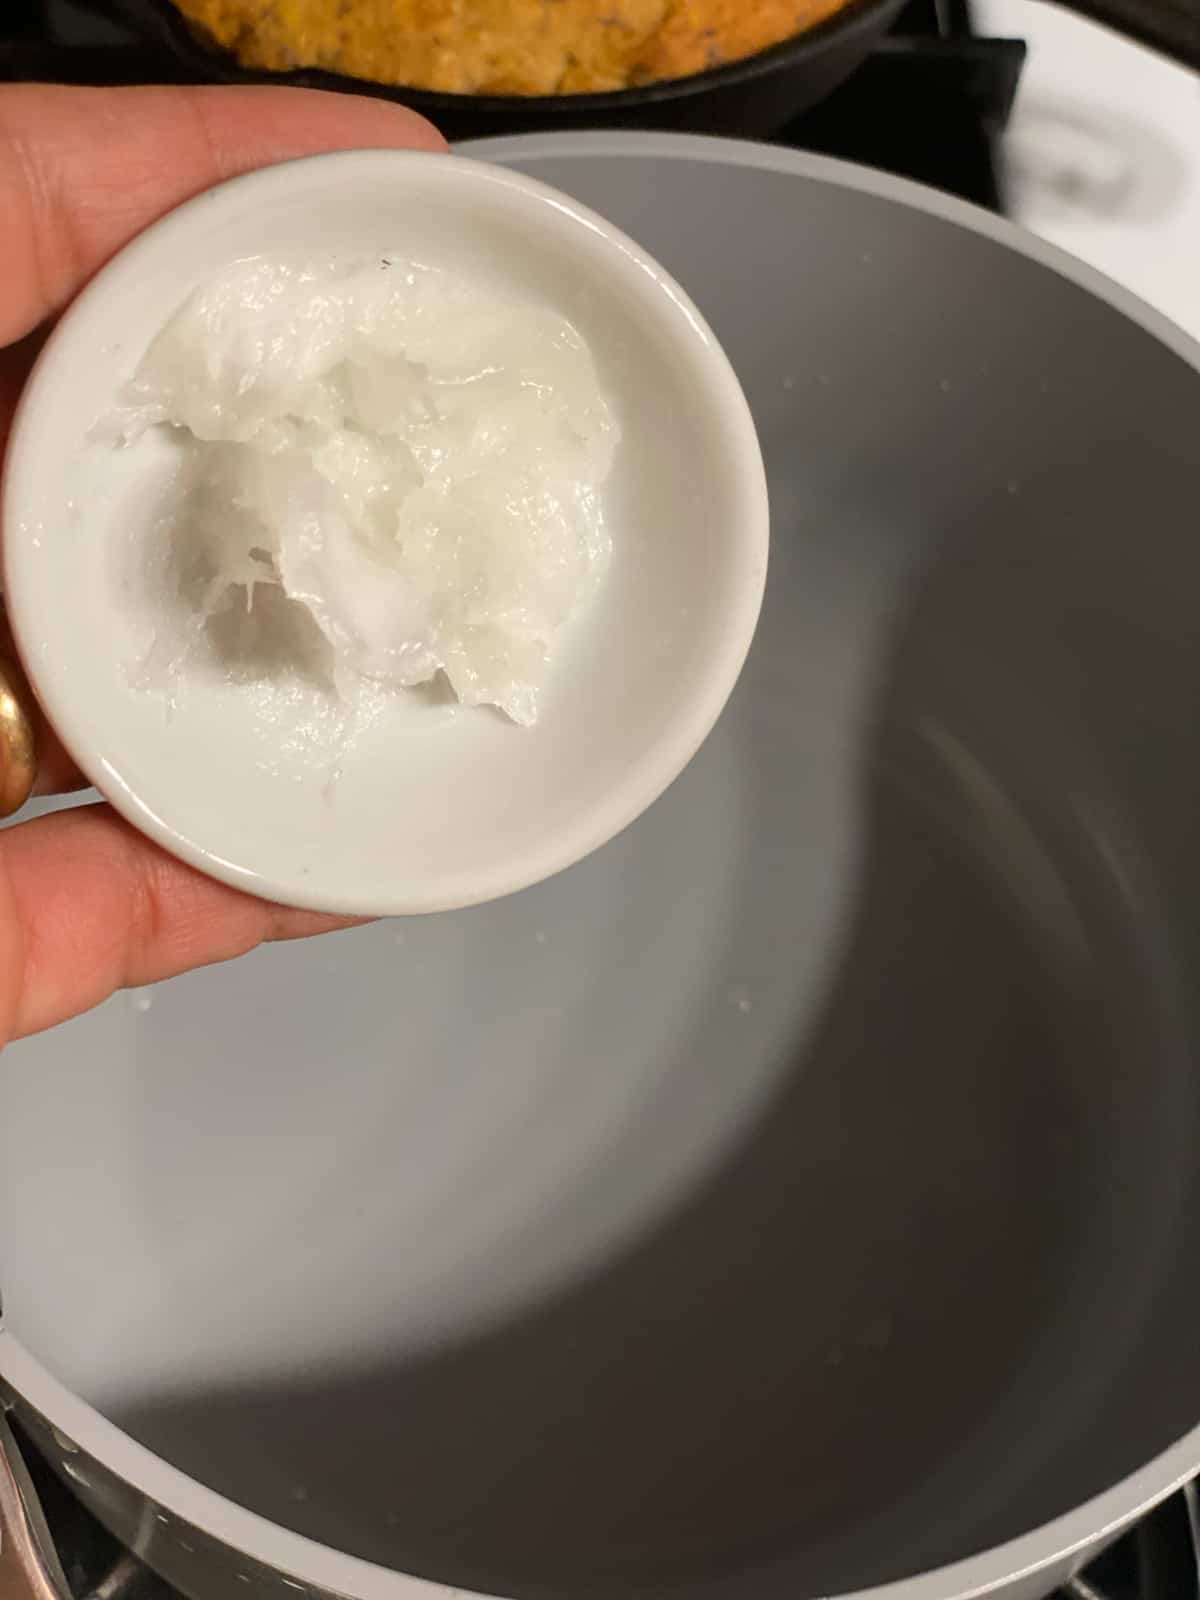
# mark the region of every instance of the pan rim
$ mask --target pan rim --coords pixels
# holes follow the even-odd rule
[[[55,1379],[12,1333],[0,1326],[0,1408],[13,1402],[18,1419],[26,1407],[50,1429],[57,1445],[70,1457],[81,1454],[157,1513],[164,1538],[171,1539],[172,1526],[207,1539],[247,1562],[247,1582],[267,1571],[301,1593],[339,1595],[348,1600],[454,1600],[469,1595],[494,1600],[485,1594],[381,1566],[282,1527],[201,1484],[135,1440]],[[1200,1458],[1199,1424],[1124,1479],[1041,1526],[957,1562],[825,1600],[976,1600],[1052,1568],[1067,1570],[1075,1557],[1105,1544],[1193,1478]],[[69,1474],[78,1488],[87,1486],[82,1465]]]
[[[272,1569],[298,1590],[322,1589],[362,1600],[450,1600],[464,1590],[388,1569],[287,1530],[208,1489],[139,1444],[58,1380],[0,1323],[0,1405],[7,1391],[44,1420],[56,1435],[182,1524],[243,1556],[250,1567]],[[1096,297],[1168,348],[1200,377],[1200,343],[1165,316],[1091,266],[1001,217],[911,181],[831,158],[736,140],[686,134],[618,132],[531,134],[474,141],[458,146],[461,153],[489,160],[578,157],[678,159],[775,171],[860,192],[934,216],[1014,251]],[[1075,1556],[1111,1538],[1186,1482],[1200,1466],[1199,1421],[1167,1447],[1107,1489],[1048,1522],[958,1562],[841,1596],[841,1600],[971,1600],[1056,1567],[1067,1571]]]

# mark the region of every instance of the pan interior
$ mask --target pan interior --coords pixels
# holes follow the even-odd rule
[[[1025,1531],[1111,1483],[1200,1419],[1198,1115],[1188,1036],[1196,898],[1196,546],[1187,526],[1200,379],[1185,362],[1099,301],[1020,255],[922,213],[808,178],[696,160],[561,155],[528,164],[638,236],[697,296],[747,384],[768,459],[774,508],[773,567],[760,635],[730,711],[684,779],[622,839],[560,879],[500,905],[283,950],[132,998],[9,1053],[0,1087],[0,1282],[11,1328],[57,1374],[175,1465],[271,1519],[384,1565],[500,1595],[823,1595],[900,1577]]]

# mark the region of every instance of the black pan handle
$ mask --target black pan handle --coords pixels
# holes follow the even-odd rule
[[[1062,0],[1068,9],[1110,28],[1200,73],[1200,0]]]

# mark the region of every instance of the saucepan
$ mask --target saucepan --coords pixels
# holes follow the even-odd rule
[[[682,136],[614,133],[519,137],[474,151],[557,184],[631,232],[688,286],[732,357],[754,408],[772,482],[772,565],[761,628],[734,701],[689,770],[638,824],[587,862],[527,893],[466,913],[375,926],[130,995],[6,1053],[0,1073],[0,1389],[10,1422],[121,1539],[192,1600],[449,1600],[455,1590],[520,1600],[741,1600],[834,1595],[906,1600],[1041,1596],[1200,1465],[1200,722],[1199,347],[1120,288],[999,219],[884,175],[784,150]],[[4,1600],[61,1597],[46,1538],[10,1463],[0,1573]]]
[[[182,73],[199,81],[253,82],[282,81],[398,99],[429,116],[450,138],[459,139],[518,132],[590,128],[598,126],[666,129],[759,138],[768,136],[833,91],[867,57],[895,22],[906,0],[851,0],[816,26],[745,59],[729,62],[693,76],[605,93],[535,96],[444,94],[384,84],[327,71],[304,69],[282,74],[247,71],[187,22],[170,0],[98,0],[144,38],[170,51]],[[1200,21],[1194,0],[1065,0],[1071,9],[1200,70]],[[60,51],[51,70],[62,71]]]

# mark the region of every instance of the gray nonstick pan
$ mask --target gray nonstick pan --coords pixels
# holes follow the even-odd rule
[[[0,1390],[12,1424],[143,1560],[195,1600],[450,1600],[454,1590],[517,1600],[1035,1599],[1200,1464],[1200,829],[1200,542],[1196,524],[1200,349],[1117,286],[1000,220],[890,177],[792,152],[674,135],[596,134],[515,139],[475,149],[571,191],[644,242],[693,293],[731,355],[753,404],[772,482],[772,568],[761,628],[734,702],[682,780],[626,835],[554,882],[491,907],[282,948],[131,997],[6,1052],[0,1070]],[[61,1600],[59,1581],[15,1482],[1,1495],[3,1600]]]

